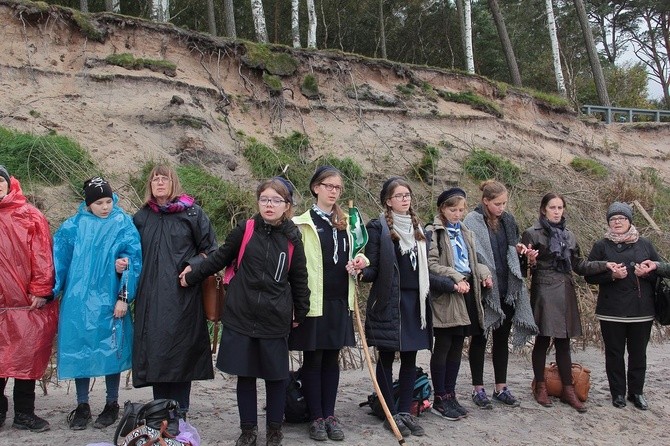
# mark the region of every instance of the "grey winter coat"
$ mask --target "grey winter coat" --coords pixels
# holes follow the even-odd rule
[[[531,304],[540,335],[561,338],[569,338],[581,336],[582,330],[574,279],[571,273],[564,273],[552,268],[553,257],[549,249],[549,235],[539,221],[524,231],[521,242],[525,245],[531,244],[533,249],[539,250],[536,266],[531,269],[532,278],[531,283]],[[596,261],[590,262],[581,257],[579,248],[573,233],[566,228],[566,236],[571,256],[570,260],[573,271],[580,275],[588,275],[601,273],[607,271],[606,261]]]
[[[461,231],[467,248],[470,268],[472,272],[472,288],[477,306],[479,321],[471,321],[468,314],[464,295],[453,291],[449,292],[436,292],[431,288],[431,304],[433,312],[433,328],[445,328],[470,325],[472,323],[477,322],[483,327],[482,287],[481,283],[484,278],[491,275],[490,270],[483,264],[477,262],[474,237],[470,231],[465,225],[461,225]],[[456,283],[462,281],[465,277],[453,267],[454,263],[453,249],[448,234],[440,217],[436,216],[432,225],[426,227],[427,232],[432,230],[432,238],[428,259],[429,268],[432,274],[449,277]]]

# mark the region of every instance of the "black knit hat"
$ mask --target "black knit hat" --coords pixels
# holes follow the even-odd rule
[[[109,198],[113,198],[113,193],[111,187],[108,182],[101,177],[94,177],[84,182],[83,190],[84,192],[86,205],[89,206],[96,201],[102,198],[108,197]]]
[[[9,188],[10,180],[10,176],[5,166],[1,165],[0,166],[0,176],[4,178],[6,181]]]
[[[317,180],[324,172],[328,171],[332,171],[333,175],[340,175],[340,171],[336,168],[332,166],[328,165],[324,165],[317,168],[312,177],[309,184],[310,192],[315,197],[318,195],[314,192],[313,188]]]
[[[452,197],[456,196],[460,196],[466,199],[466,193],[462,188],[454,187],[444,191],[438,196],[437,203],[437,207],[440,208],[442,204]]]
[[[631,206],[626,203],[620,202],[614,202],[609,206],[606,217],[608,222],[611,217],[615,215],[621,215],[627,218],[632,225],[633,219],[633,210]]]
[[[391,183],[396,180],[400,180],[403,178],[399,177],[395,176],[396,177],[391,177],[384,182],[381,189],[380,194],[380,202],[382,206],[386,206],[386,196],[388,192],[388,189]]]

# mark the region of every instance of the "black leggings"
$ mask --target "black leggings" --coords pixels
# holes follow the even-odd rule
[[[36,380],[15,379],[13,391],[14,413],[34,414],[35,405],[35,388]],[[4,393],[6,384],[9,378],[0,378],[0,412],[8,412],[8,401]]]
[[[556,352],[555,356],[557,365],[561,379],[562,385],[571,385],[572,383],[570,340],[569,338],[554,338],[554,344]],[[536,336],[535,343],[532,352],[532,362],[534,375],[536,382],[543,382],[545,379],[544,374],[547,352],[552,338],[548,336]]]
[[[303,355],[303,364],[301,372],[302,388],[310,413],[312,420],[316,420],[322,418],[327,418],[334,415],[334,411],[339,383],[339,350],[316,350],[314,351],[305,351]]]
[[[238,376],[237,381],[237,401],[241,426],[246,427],[257,426],[257,393],[256,382],[257,378]],[[269,426],[270,423],[282,425],[283,420],[286,395],[286,380],[271,381],[265,380],[266,394],[266,422]]]
[[[190,404],[191,381],[185,382],[174,382],[156,383],[152,384],[153,390],[153,395],[154,399],[172,399],[177,401],[180,406],[180,412],[184,413],[188,412]]]
[[[430,364],[431,376],[435,395],[442,396],[455,392],[455,386],[460,366],[464,341],[464,335],[453,335],[444,329],[436,328],[434,331],[435,340],[433,353],[431,357]]]
[[[413,393],[416,376],[416,351],[400,352],[400,356],[401,364],[399,374],[399,400],[397,409],[393,403],[393,384],[392,369],[395,356],[395,351],[379,351],[379,356],[376,368],[376,377],[385,400],[392,414],[401,413],[409,413],[413,397]]]
[[[501,326],[493,330],[492,335],[493,340],[492,351],[492,359],[494,372],[495,384],[507,383],[507,372],[509,353],[509,336],[511,331],[513,311],[508,315],[505,309],[506,317]],[[483,374],[487,340],[486,336],[482,335],[478,335],[471,338],[469,353],[469,359],[473,386],[483,386]],[[503,305],[504,310],[507,305]]]

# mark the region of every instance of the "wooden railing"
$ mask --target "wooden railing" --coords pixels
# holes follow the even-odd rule
[[[635,116],[649,116],[653,117],[655,122],[660,122],[662,117],[667,117],[670,121],[670,110],[641,109],[610,107],[591,105],[585,105],[581,107],[582,112],[587,115],[598,114],[602,115],[605,122],[607,124],[614,122],[633,122]]]

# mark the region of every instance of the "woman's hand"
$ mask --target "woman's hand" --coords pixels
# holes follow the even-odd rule
[[[189,285],[186,280],[186,275],[192,271],[192,267],[188,264],[184,269],[179,275],[180,285],[183,287],[188,287]]]
[[[628,273],[626,266],[622,263],[615,265],[615,269],[612,273],[613,278],[616,279],[623,279],[627,277]]]
[[[618,266],[618,264],[614,262],[606,262],[606,265],[607,269],[611,271],[611,272],[615,272]]]
[[[469,283],[465,280],[462,280],[455,285],[456,291],[458,293],[462,294],[466,294],[470,291],[470,287]]]
[[[366,260],[361,256],[357,256],[348,262],[346,266],[346,270],[350,275],[355,276],[363,269],[368,266]]]
[[[482,286],[486,288],[492,288],[493,284],[493,281],[491,276],[486,276],[482,281]]]
[[[639,264],[635,264],[634,270],[635,276],[642,277],[646,276],[656,269],[657,267],[656,263],[650,260],[646,260]]]
[[[129,263],[129,259],[127,258],[117,258],[115,262],[115,269],[118,274],[121,274],[124,270],[128,268]]]
[[[120,300],[117,300],[114,310],[114,317],[116,318],[120,318],[124,317],[127,313],[128,308],[128,304],[127,303]]]
[[[46,303],[47,299],[42,297],[38,297],[33,295],[29,295],[29,298],[32,300],[30,308],[33,309],[39,309],[43,307]]]

